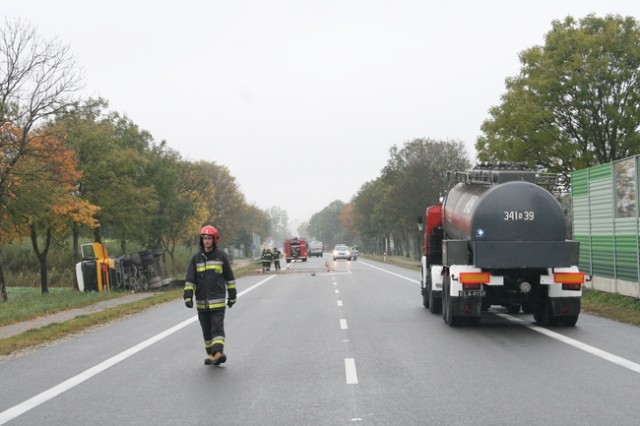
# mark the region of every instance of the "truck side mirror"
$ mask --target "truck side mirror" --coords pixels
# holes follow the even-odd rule
[[[418,216],[417,219],[417,223],[418,229],[419,231],[423,231],[424,227],[424,223],[423,218],[422,216]]]

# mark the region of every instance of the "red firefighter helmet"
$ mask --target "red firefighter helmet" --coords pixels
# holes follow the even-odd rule
[[[218,243],[219,239],[219,235],[217,229],[214,227],[210,225],[206,225],[200,230],[200,234],[201,238],[206,235],[209,235],[213,236],[213,241],[214,243]]]

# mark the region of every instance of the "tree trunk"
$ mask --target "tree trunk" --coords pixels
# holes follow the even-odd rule
[[[0,249],[0,299],[3,303],[8,301],[8,296],[5,283],[3,271],[3,266],[2,261],[3,257]]]
[[[176,274],[176,266],[174,253],[176,244],[174,239],[171,244],[171,248],[170,250],[168,249],[164,251],[169,254],[171,261],[171,274],[172,278],[174,278]]]
[[[42,294],[48,294],[49,290],[48,289],[48,276],[47,259],[46,255],[38,256],[40,266],[41,282],[41,286]]]
[[[39,250],[35,225],[32,224],[30,225],[32,246],[40,264],[41,286],[42,294],[48,294],[48,284],[47,261],[48,250],[50,246],[51,238],[51,229],[52,228],[48,227],[46,232],[44,248],[41,253]]]
[[[124,237],[123,236],[120,240],[120,244],[121,254],[125,254],[126,252],[126,238]]]

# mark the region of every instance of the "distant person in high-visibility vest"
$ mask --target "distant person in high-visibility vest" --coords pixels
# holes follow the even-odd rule
[[[273,259],[273,255],[270,249],[268,248],[263,249],[261,260],[262,262],[262,272],[266,272],[270,271],[271,265]]]
[[[281,270],[280,262],[281,252],[277,247],[274,247],[273,254],[274,268],[276,271]]]
[[[200,324],[202,329],[207,357],[204,361],[204,365],[220,365],[228,359],[224,351],[225,336],[224,323],[226,306],[230,308],[236,303],[237,293],[233,272],[226,253],[217,248],[219,237],[217,229],[210,225],[202,227],[200,234],[200,251],[192,257],[187,270],[183,298],[187,308],[194,308],[194,295]]]

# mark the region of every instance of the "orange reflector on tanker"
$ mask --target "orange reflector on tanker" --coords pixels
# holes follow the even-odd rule
[[[557,273],[554,273],[554,283],[575,284],[583,284],[585,281],[585,273],[581,272],[561,272]]]
[[[491,280],[491,274],[488,272],[460,272],[459,281],[462,284],[480,284],[489,283]]]

